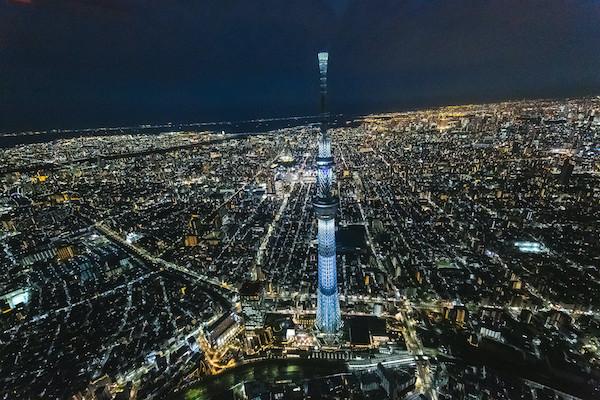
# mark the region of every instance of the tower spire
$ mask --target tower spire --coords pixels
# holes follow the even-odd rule
[[[318,222],[318,283],[316,325],[321,332],[328,334],[333,334],[337,332],[341,324],[341,320],[337,282],[335,224],[337,201],[331,190],[333,178],[333,159],[331,151],[331,140],[328,133],[328,124],[329,115],[327,111],[327,78],[328,52],[319,52],[318,57],[320,75],[321,117],[318,153],[316,161],[317,165],[317,193],[313,204]]]

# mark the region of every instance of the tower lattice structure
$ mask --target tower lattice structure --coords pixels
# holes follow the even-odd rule
[[[321,114],[320,131],[318,147],[318,154],[316,159],[317,169],[317,193],[313,203],[318,223],[318,285],[316,323],[318,330],[327,334],[336,334],[341,326],[341,319],[337,282],[335,223],[337,200],[332,193],[333,171],[334,162],[331,151],[331,141],[328,131],[328,123],[329,115],[327,111],[327,82],[328,52],[320,52],[318,56],[320,75],[320,102]]]

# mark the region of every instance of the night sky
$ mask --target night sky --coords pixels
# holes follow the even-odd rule
[[[0,0],[0,132],[19,130],[102,126],[173,121],[179,122],[232,120],[276,116],[311,115],[317,112],[318,88],[317,51],[326,47],[330,53],[331,111],[350,113],[400,110],[424,106],[521,98],[558,97],[600,93],[600,1],[596,0],[408,0],[243,0]]]

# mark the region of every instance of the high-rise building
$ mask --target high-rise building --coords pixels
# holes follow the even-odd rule
[[[267,179],[266,186],[266,193],[272,195],[276,193],[275,180],[274,175],[272,174],[270,174]]]
[[[326,104],[327,92],[327,78],[328,52],[320,52],[318,56],[320,74],[321,118],[318,152],[316,160],[317,168],[317,193],[313,204],[318,223],[318,283],[316,325],[317,329],[326,334],[335,334],[340,328],[341,320],[337,280],[335,226],[335,220],[337,201],[332,192],[333,170],[333,159],[331,151],[331,141],[327,126],[329,117]]]
[[[239,293],[243,317],[244,317],[245,327],[247,330],[261,328],[264,324],[264,313],[261,311],[264,292],[264,287],[262,281],[245,281],[239,289]]]

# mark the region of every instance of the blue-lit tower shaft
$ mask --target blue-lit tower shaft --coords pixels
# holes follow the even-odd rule
[[[333,158],[331,152],[331,140],[328,133],[327,121],[329,116],[326,108],[327,90],[327,75],[328,53],[324,52],[318,54],[320,76],[321,118],[317,164],[317,192],[314,204],[315,211],[318,222],[318,285],[316,323],[318,329],[324,333],[332,334],[337,332],[341,323],[339,300],[337,285],[335,228],[335,220],[337,201],[331,190],[333,178]]]

